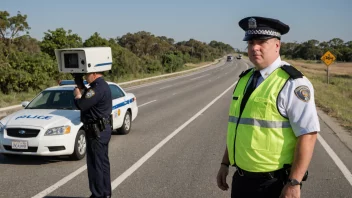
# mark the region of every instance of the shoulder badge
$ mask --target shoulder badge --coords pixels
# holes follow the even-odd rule
[[[310,99],[310,95],[311,97],[310,91],[308,87],[304,85],[300,86],[298,86],[294,91],[296,96],[301,100],[305,102],[308,102]]]
[[[95,94],[95,93],[93,89],[89,89],[85,96],[85,98],[90,98],[94,96]]]

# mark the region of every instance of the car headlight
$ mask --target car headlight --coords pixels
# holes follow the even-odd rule
[[[62,127],[57,127],[48,129],[45,133],[44,135],[47,136],[54,135],[58,135],[69,134],[71,129],[71,127],[69,126],[60,126]]]
[[[5,128],[5,127],[0,121],[0,134],[2,134]]]

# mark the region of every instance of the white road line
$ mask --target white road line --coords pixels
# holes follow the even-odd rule
[[[169,135],[159,143],[153,148],[134,164],[116,179],[112,182],[112,190],[113,190],[119,186],[124,180],[132,174],[141,166],[151,157],[164,145],[172,138],[176,135],[189,124],[202,114],[205,111],[218,100],[227,92],[234,87],[237,82],[237,81],[233,84],[217,97],[206,106],[202,109],[186,122]]]
[[[322,137],[318,133],[318,140],[321,144],[332,159],[341,171],[352,187],[352,175],[351,173],[341,160],[331,148]]]
[[[87,169],[87,165],[85,165],[83,166],[77,170],[65,177],[53,185],[49,187],[43,191],[32,197],[33,198],[41,198],[49,194],[57,189],[61,186],[63,185]]]
[[[194,80],[207,76],[211,74],[209,74],[201,76],[194,78],[190,79],[190,80]]]
[[[168,86],[167,86],[160,88],[160,90],[168,88],[173,86],[174,85],[170,85]]]
[[[158,100],[154,100],[149,102],[148,102],[138,106],[138,108],[143,106],[154,102]]]

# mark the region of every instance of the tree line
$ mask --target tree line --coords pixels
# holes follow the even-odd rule
[[[321,42],[317,40],[313,39],[301,43],[295,42],[282,42],[280,52],[281,55],[288,59],[299,59],[310,60],[321,61],[320,59],[325,52],[329,51],[336,57],[336,61],[347,62],[352,62],[352,41],[345,42],[339,38],[333,38],[332,40],[326,41]],[[243,52],[243,53],[247,55],[247,52]]]
[[[58,70],[54,49],[66,48],[85,47],[108,46],[112,48],[113,61],[112,70],[105,75],[108,80],[115,81],[122,77],[131,76],[137,77],[146,74],[159,74],[175,72],[180,70],[184,67],[185,63],[197,63],[207,61],[212,61],[229,53],[240,52],[237,48],[236,50],[230,45],[214,40],[208,43],[203,42],[193,39],[186,41],[175,42],[174,38],[169,38],[165,36],[156,36],[149,32],[143,31],[132,33],[128,33],[120,37],[112,38],[102,38],[98,32],[93,33],[88,39],[84,40],[77,34],[69,30],[62,28],[58,28],[44,32],[44,36],[41,41],[31,37],[28,32],[31,29],[27,21],[27,16],[18,12],[17,15],[12,16],[6,11],[0,11],[0,70],[2,74],[0,77],[0,92],[7,94],[14,92],[25,92],[31,90],[39,90],[52,85],[61,79],[71,79],[72,77],[68,74],[59,73]],[[334,38],[329,41],[325,41],[321,42],[313,39],[302,43],[294,42],[282,42],[280,54],[289,59],[319,60],[324,53],[329,50],[337,57],[337,61],[352,61],[352,41],[345,42],[339,38]]]
[[[352,41],[345,42],[339,38],[333,38],[332,40],[320,42],[319,40],[312,39],[302,43],[290,42],[282,43],[281,50],[281,54],[286,56],[286,58],[291,59],[317,60],[321,60],[320,59],[325,52],[329,51],[336,57],[336,61],[348,62],[352,61]]]
[[[52,85],[60,79],[71,79],[72,77],[68,74],[59,73],[58,70],[54,49],[69,48],[106,46],[111,47],[112,51],[113,61],[112,70],[105,74],[106,78],[113,81],[126,76],[139,76],[145,74],[159,74],[175,72],[180,70],[184,67],[185,63],[197,63],[207,61],[212,61],[227,54],[235,52],[234,48],[228,44],[214,40],[209,43],[203,42],[193,39],[187,41],[175,42],[174,38],[169,38],[165,36],[157,36],[145,31],[141,31],[134,33],[128,33],[120,37],[105,39],[97,31],[87,39],[83,40],[79,35],[69,30],[62,28],[58,28],[45,32],[42,41],[36,39],[31,37],[28,32],[31,29],[27,21],[27,16],[18,12],[17,15],[12,16],[6,11],[0,11],[0,68],[2,75],[0,75],[0,91],[5,94],[13,92],[25,92],[31,90],[39,90]]]

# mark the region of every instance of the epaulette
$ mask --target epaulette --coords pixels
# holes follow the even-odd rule
[[[248,73],[253,69],[251,67],[250,69],[246,69],[248,70],[242,72],[239,76],[240,78],[247,74]]]
[[[298,70],[294,67],[289,65],[284,65],[280,67],[285,71],[285,72],[289,74],[292,79],[302,78],[304,75]]]

